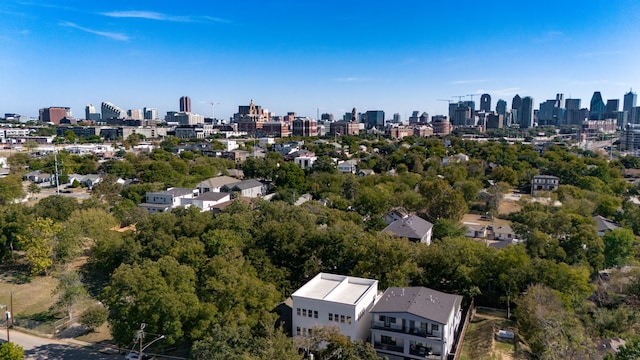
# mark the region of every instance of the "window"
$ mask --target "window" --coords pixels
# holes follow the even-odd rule
[[[439,325],[435,324],[432,324],[432,331],[439,331]]]
[[[331,313],[328,314],[328,319],[329,321],[333,321],[333,314]]]
[[[334,314],[334,320],[335,322],[339,322],[339,314]]]
[[[318,311],[314,311],[314,316],[313,317],[317,319],[318,317]]]
[[[312,330],[310,327],[308,330],[307,328],[307,332],[308,336],[311,336],[312,334]]]
[[[343,323],[345,322],[345,315],[340,315],[340,322]]]
[[[352,322],[352,318],[351,316],[347,316],[346,320],[348,324],[351,324]]]
[[[299,308],[297,308],[297,316],[300,316],[301,314],[301,309]]]
[[[312,311],[310,308],[308,311],[308,317],[312,317]]]
[[[307,315],[307,309],[302,309],[302,316],[306,317]]]
[[[381,338],[381,343],[383,344],[395,346],[396,344],[396,338],[388,336],[382,335]]]
[[[302,328],[298,327],[296,329],[296,335],[299,336],[301,335],[301,329]]]

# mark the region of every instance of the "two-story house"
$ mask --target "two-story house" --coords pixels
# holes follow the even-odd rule
[[[198,190],[185,188],[170,188],[165,191],[157,192],[152,192],[146,193],[146,201],[138,205],[140,207],[146,209],[149,214],[154,214],[154,213],[170,211],[174,208],[180,206],[190,206],[190,199],[192,199],[198,194]]]
[[[371,320],[369,311],[375,303],[378,295],[378,281],[369,279],[324,273],[320,273],[292,294],[292,332],[294,337],[310,336],[315,327],[337,327],[341,333],[353,341],[358,340],[366,341],[369,335]]]
[[[394,287],[386,290],[371,311],[371,342],[379,356],[385,356],[392,360],[419,359],[447,359],[448,354],[455,351],[453,346],[458,335],[459,324],[462,319],[462,296],[449,294],[423,287]]]
[[[535,175],[532,180],[531,187],[532,195],[535,196],[542,192],[548,192],[553,191],[557,189],[559,185],[559,178],[555,176],[547,175]]]
[[[238,181],[222,186],[220,189],[221,192],[236,193],[243,197],[252,198],[261,197],[266,194],[266,186],[261,182],[257,180],[253,179],[247,179],[249,180]]]

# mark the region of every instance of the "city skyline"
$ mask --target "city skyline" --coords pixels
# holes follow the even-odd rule
[[[293,111],[302,116],[316,117],[317,109],[340,116],[355,106],[359,111],[382,110],[389,115],[399,112],[405,121],[415,109],[433,114],[448,114],[446,101],[473,93],[477,102],[483,92],[491,95],[492,111],[500,98],[510,103],[514,95],[534,98],[534,107],[562,92],[566,98],[580,98],[586,108],[595,90],[601,92],[603,100],[618,99],[640,82],[639,51],[632,45],[640,30],[633,20],[640,11],[640,4],[634,1],[540,2],[519,5],[516,13],[508,3],[457,2],[455,6],[415,1],[369,3],[361,1],[345,2],[329,1],[321,4],[287,1],[263,3],[258,1],[197,3],[187,3],[178,8],[147,1],[129,2],[117,1],[102,5],[69,0],[63,5],[8,0],[0,5],[0,44],[6,50],[0,64],[0,80],[5,86],[0,103],[0,113],[13,112],[36,117],[39,107],[70,106],[76,118],[81,118],[87,104],[113,103],[124,109],[158,108],[158,116],[179,109],[178,99],[186,94],[191,98],[192,111],[210,117],[214,101],[216,117],[227,119],[251,99],[277,115]]]

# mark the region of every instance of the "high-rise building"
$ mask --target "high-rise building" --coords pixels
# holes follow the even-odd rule
[[[604,119],[604,116],[606,109],[605,105],[600,92],[596,90],[593,95],[590,103],[589,114],[589,120],[600,120]]]
[[[292,121],[293,135],[296,136],[303,136],[307,137],[312,136],[318,136],[318,130],[317,121],[313,119],[307,118],[306,117],[302,118],[299,117]]]
[[[517,94],[513,97],[512,102],[511,109],[519,110],[522,106],[522,98]]]
[[[127,115],[128,119],[139,120],[143,120],[143,114],[142,110],[138,109],[129,109],[131,110],[127,110]]]
[[[179,101],[180,108],[180,112],[191,112],[191,101],[190,97],[186,96],[182,96]]]
[[[71,117],[71,111],[69,107],[49,107],[47,108],[43,108],[39,110],[39,121],[47,123],[52,123],[58,125],[62,119]]]
[[[121,119],[125,118],[125,111],[113,104],[108,102],[102,102],[101,107],[101,114],[102,114],[101,118],[105,121],[109,119]]]
[[[92,104],[88,104],[85,108],[85,119],[87,120],[96,121],[100,121],[101,117],[100,113],[96,112],[95,106]]]
[[[488,94],[482,94],[480,100],[480,105],[479,107],[480,111],[490,112],[491,110],[491,96]]]
[[[529,128],[533,127],[533,107],[534,100],[532,97],[526,96],[522,100],[521,108],[519,112],[520,122],[520,128]]]
[[[556,100],[546,100],[546,102],[540,103],[538,115],[538,123],[540,126],[551,125],[558,125],[554,121],[554,112]]]
[[[371,110],[366,112],[367,123],[367,127],[370,128],[383,128],[385,125],[385,115],[384,111],[380,110]]]
[[[581,99],[566,99],[566,109],[569,110],[579,110],[581,105]]]
[[[148,108],[146,107],[143,109],[144,113],[144,119],[147,120],[153,120],[158,119],[158,112],[156,108]]]
[[[623,111],[627,112],[627,118],[629,122],[634,122],[635,117],[634,110],[636,106],[637,95],[630,90],[630,91],[624,95],[623,106]]]
[[[401,123],[401,117],[400,113],[394,113],[393,116],[393,123],[397,123],[395,124]]]
[[[321,120],[324,121],[333,122],[334,120],[334,115],[331,113],[325,113],[321,114]]]
[[[90,119],[90,115],[93,113],[95,113],[95,106],[92,104],[88,104],[85,108],[85,119]]]
[[[506,115],[507,103],[505,100],[501,99],[500,98],[496,104],[496,111],[498,115]]]

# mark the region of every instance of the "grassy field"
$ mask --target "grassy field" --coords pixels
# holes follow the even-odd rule
[[[54,277],[48,276],[43,276],[31,278],[27,278],[14,271],[5,271],[0,274],[0,305],[7,306],[10,302],[11,295],[13,292],[13,306],[12,313],[15,319],[26,319],[35,320],[48,323],[42,326],[33,328],[33,330],[47,333],[52,332],[53,326],[53,322],[63,317],[66,314],[51,309],[57,299],[53,295],[54,290],[58,284],[58,280]],[[90,342],[98,342],[108,340],[111,338],[108,326],[106,323],[94,332],[82,336],[79,340]],[[76,319],[84,308],[95,302],[95,300],[87,299],[74,307],[73,312]]]

